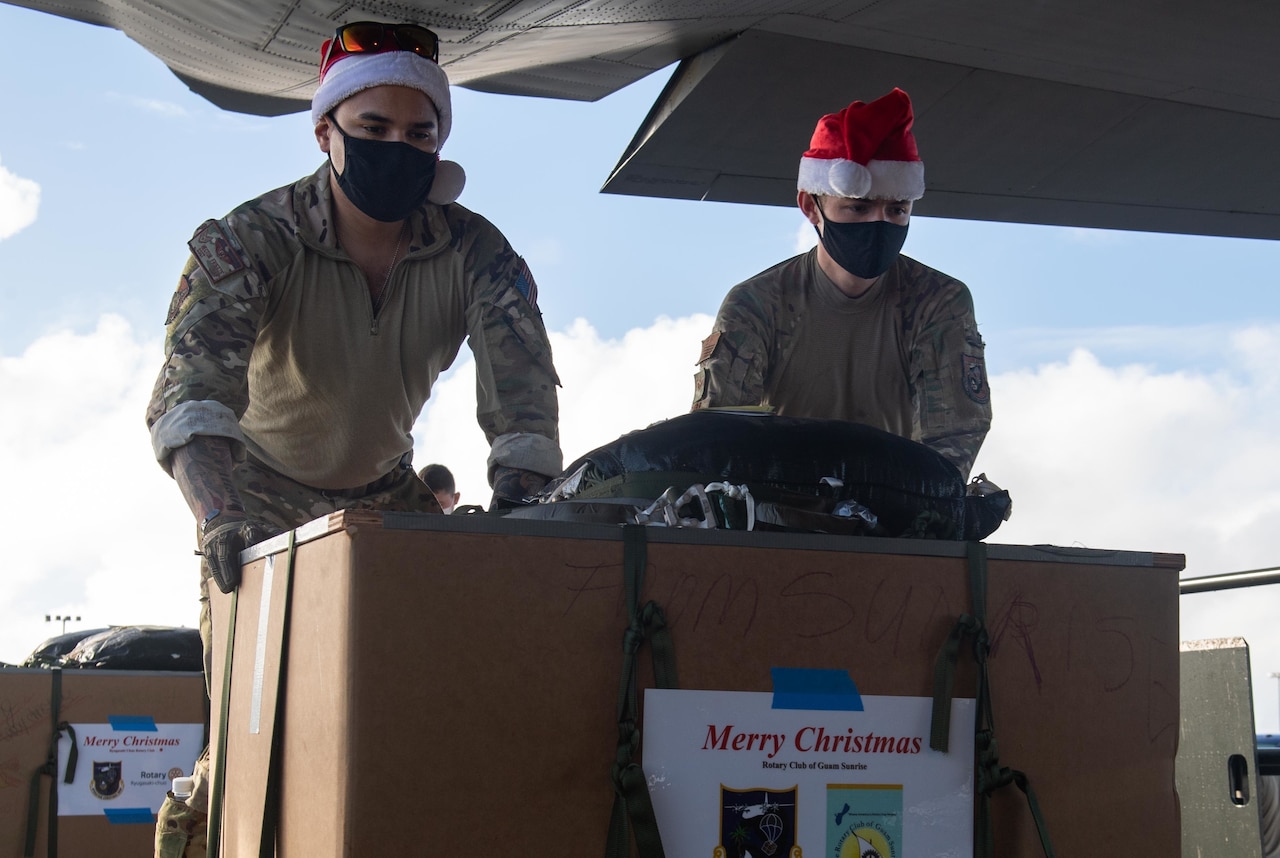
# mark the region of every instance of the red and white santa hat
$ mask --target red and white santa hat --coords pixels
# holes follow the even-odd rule
[[[870,103],[855,101],[842,111],[822,117],[800,162],[797,188],[812,194],[867,199],[916,200],[925,194],[924,171],[911,130],[913,117],[910,99],[906,92],[896,89]]]
[[[437,62],[409,51],[395,50],[378,53],[349,54],[334,60],[322,74],[320,82],[313,96],[311,116],[314,125],[347,99],[369,88],[385,85],[397,85],[419,90],[429,98],[437,111],[439,146],[443,146],[450,133],[452,116],[449,84],[446,74]],[[465,184],[465,173],[459,164],[441,159],[437,165],[435,179],[428,200],[441,205],[456,201]]]

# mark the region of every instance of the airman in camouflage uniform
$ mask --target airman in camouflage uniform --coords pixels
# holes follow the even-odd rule
[[[559,472],[557,379],[529,268],[488,221],[457,204],[423,206],[408,217],[404,252],[387,283],[381,305],[375,311],[363,273],[337,243],[331,224],[331,171],[327,164],[311,176],[241,206],[225,218],[204,224],[191,242],[193,250],[169,309],[165,361],[146,414],[158,460],[167,466],[168,454],[195,435],[220,435],[243,445],[249,456],[305,484],[332,491],[371,483],[388,474],[413,447],[410,431],[438,375],[452,363],[463,341],[469,338],[477,369],[478,420],[492,446],[490,465],[515,467],[551,475]],[[228,246],[234,261],[216,268],[203,262],[205,247],[214,242]]]
[[[344,508],[441,512],[436,497],[412,469],[412,429],[439,375],[451,365],[465,339],[475,358],[478,421],[490,444],[489,471],[496,506],[536,493],[563,465],[558,440],[557,379],[530,269],[492,224],[455,202],[464,181],[460,167],[437,157],[452,120],[447,78],[435,61],[436,36],[423,27],[362,22],[344,26],[322,49],[321,81],[311,104],[316,139],[330,160],[314,174],[255,199],[198,229],[168,313],[165,360],[146,413],[156,458],[175,479],[200,525],[202,634],[208,675],[210,655],[209,580],[228,593],[239,583],[239,549],[264,537]],[[169,797],[157,815],[156,854],[159,858],[202,857],[205,848],[208,749],[194,771],[195,791],[185,803]]]
[[[722,303],[711,335],[704,341],[692,408],[741,405],[770,405],[780,414],[845,419],[875,426],[921,442],[946,456],[967,477],[990,424],[990,395],[984,368],[984,345],[975,323],[971,296],[963,283],[902,255],[881,278],[872,311],[841,318],[815,293],[834,289],[816,264],[816,248],[734,287]],[[847,336],[849,342],[872,341],[886,345],[858,354],[855,363],[835,359],[845,355],[830,335]],[[793,360],[801,337],[820,351],[819,363],[799,368]],[[813,329],[827,327],[825,338]]]
[[[976,324],[971,296],[965,284],[899,253],[910,220],[911,202],[923,194],[923,169],[915,150],[909,97],[899,89],[870,104],[858,102],[821,120],[800,166],[797,202],[821,237],[818,246],[735,286],[726,297],[700,355],[692,408],[768,405],[783,415],[843,419],[871,425],[925,444],[945,456],[967,478],[990,425],[991,410],[983,343]]]

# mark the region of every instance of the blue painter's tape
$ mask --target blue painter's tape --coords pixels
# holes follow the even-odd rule
[[[157,818],[157,814],[147,807],[138,808],[122,808],[104,809],[104,813],[111,824],[146,824],[155,825]]]
[[[800,669],[771,667],[774,692],[772,708],[777,709],[821,710],[830,711],[863,711],[864,707],[856,685],[846,671],[825,669]]]
[[[108,721],[113,731],[146,732],[158,732],[156,723],[151,716],[122,716],[114,715],[108,717]]]

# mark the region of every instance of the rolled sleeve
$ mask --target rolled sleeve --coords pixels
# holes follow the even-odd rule
[[[563,457],[559,444],[542,435],[527,433],[513,433],[494,438],[487,464],[490,483],[495,469],[499,467],[509,467],[530,471],[550,477],[559,474],[563,469]]]
[[[236,414],[221,403],[213,401],[185,401],[161,415],[151,427],[151,441],[156,460],[169,471],[168,460],[174,450],[187,444],[195,437],[199,435],[225,437],[233,441],[237,447],[243,447],[244,439]]]

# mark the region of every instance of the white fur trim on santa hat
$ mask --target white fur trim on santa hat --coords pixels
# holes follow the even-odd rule
[[[798,178],[798,189],[814,194],[847,197],[864,197],[871,186],[871,175],[865,166],[846,159],[823,159],[803,157],[800,163]]]
[[[439,118],[439,144],[443,145],[451,130],[451,100],[447,76],[436,62],[409,51],[393,51],[383,53],[349,55],[338,60],[331,66],[313,95],[311,116],[314,125],[342,102],[363,90],[382,85],[398,85],[416,89],[426,94],[435,107]]]
[[[865,198],[875,199],[913,201],[919,199],[924,195],[925,187],[923,161],[912,161],[871,160],[866,166],[871,176],[871,187]]]
[[[872,160],[865,166],[853,161],[842,159],[821,159],[802,157],[798,173],[798,189],[812,194],[865,199],[916,200],[922,197],[925,189],[923,165],[921,161],[894,161]]]

